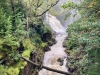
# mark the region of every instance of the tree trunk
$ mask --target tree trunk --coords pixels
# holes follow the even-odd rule
[[[37,67],[43,68],[51,71],[63,74],[68,75],[77,75],[75,74],[74,74],[62,71],[55,69],[54,69],[44,66],[39,65],[29,60],[22,56],[21,58],[30,63],[36,66]]]

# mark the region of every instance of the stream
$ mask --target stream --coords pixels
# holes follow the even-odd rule
[[[66,30],[68,26],[69,25],[76,21],[80,19],[81,17],[80,13],[76,10],[74,9],[73,9],[69,11],[71,14],[65,21],[64,18],[66,14],[68,11],[65,11],[60,14],[61,15],[56,16],[56,17],[50,14],[46,13],[45,18],[44,20],[46,24],[50,26],[55,33],[56,31],[55,38],[57,42],[57,43],[52,46],[50,46],[50,48],[51,50],[47,52],[45,52],[44,56],[43,65],[51,68],[56,69],[63,71],[68,72],[68,67],[66,66],[67,64],[67,55],[64,51],[65,49],[62,45],[64,40],[67,35]],[[44,69],[40,70],[38,75],[65,75],[63,74],[62,74],[46,70],[47,69]],[[60,12],[62,11],[61,6],[64,2],[68,2],[68,0],[60,0],[56,6],[55,5],[54,10],[58,11],[56,12]],[[71,0],[75,3],[79,3],[78,4],[83,0]],[[61,62],[56,61],[60,58],[61,60]]]
[[[67,62],[67,56],[65,52],[64,51],[65,49],[62,45],[64,40],[66,36],[67,35],[65,30],[63,26],[62,26],[60,22],[56,17],[49,14],[45,15],[47,16],[46,19],[53,30],[54,31],[56,32],[55,37],[55,38],[57,42],[57,43],[52,46],[50,46],[50,48],[51,50],[47,52],[45,52],[44,57],[43,65],[51,68],[57,69],[63,71],[68,72],[68,70],[66,66]],[[50,71],[46,70],[47,69],[42,69],[41,71],[40,69],[39,75],[65,75],[63,74],[62,74]],[[63,60],[60,62],[57,61],[59,58]]]

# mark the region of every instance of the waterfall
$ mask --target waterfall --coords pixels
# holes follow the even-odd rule
[[[46,13],[45,20],[44,20],[46,24],[50,26],[54,32],[55,30],[55,32],[60,34],[55,35],[56,37],[55,38],[57,42],[56,44],[50,47],[51,51],[45,52],[44,56],[43,65],[48,67],[60,70],[67,72],[68,72],[68,68],[66,67],[67,61],[68,60],[66,60],[67,56],[65,52],[64,51],[65,49],[62,45],[65,38],[67,36],[66,31],[67,25],[71,24],[75,21],[79,19],[81,18],[79,17],[81,17],[79,13],[74,17],[73,16],[75,12],[74,8],[73,10],[70,10],[71,14],[67,19],[68,20],[64,21],[65,14],[67,12],[64,12],[64,14],[62,14],[58,16],[56,16],[56,17],[50,14]],[[47,69],[42,69],[41,71],[40,69],[39,75],[65,75],[63,74],[62,74],[46,70]],[[63,64],[61,67],[60,62],[57,61],[59,58],[64,58],[64,59],[63,60]],[[67,0],[60,0],[60,2],[58,4],[59,7],[62,3],[69,1]],[[56,8],[59,13],[60,11],[58,10],[62,10],[56,6],[54,7]],[[74,2],[78,2],[81,0],[71,0]],[[66,27],[63,27],[64,26]],[[66,57],[66,58],[65,58],[64,57]]]
[[[54,31],[58,33],[63,32],[61,33],[65,32],[65,31],[64,27],[63,27],[58,19],[54,16],[47,13],[46,12],[45,21],[47,24],[47,25],[51,25],[50,26],[53,30]]]
[[[64,28],[61,24],[59,20],[54,16],[47,13],[46,16],[45,21],[49,26],[50,24],[50,26],[53,30],[54,31],[57,33],[60,33],[54,36],[56,36],[55,40],[56,38],[57,43],[54,45],[50,47],[51,51],[45,52],[44,57],[43,65],[45,66],[49,66],[48,67],[60,70],[67,72],[68,72],[68,70],[66,66],[67,61],[64,59],[63,64],[64,65],[60,66],[60,62],[56,61],[60,58],[68,57],[67,56],[65,52],[64,53],[65,47],[64,49],[62,45],[64,40],[64,39],[66,36],[66,32]],[[63,75],[65,74],[61,74],[54,72],[43,69],[39,72],[39,75]]]

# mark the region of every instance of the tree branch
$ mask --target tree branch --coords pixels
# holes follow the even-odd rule
[[[42,16],[43,15],[48,11],[60,1],[58,0],[56,2],[56,3],[50,5],[50,7],[40,14],[38,15],[33,15],[36,17]]]
[[[50,68],[45,66],[42,66],[33,62],[22,56],[21,57],[21,58],[30,63],[36,66],[36,67],[40,67],[51,71],[63,74],[70,75],[76,75],[74,74],[62,71],[55,69]]]
[[[37,5],[35,10],[37,10],[43,3],[42,1],[39,5],[39,0],[38,0]]]

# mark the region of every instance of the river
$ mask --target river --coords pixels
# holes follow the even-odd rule
[[[65,52],[64,51],[65,49],[62,45],[63,42],[66,36],[67,35],[65,30],[63,26],[62,26],[60,22],[56,17],[49,14],[45,15],[48,16],[46,19],[53,30],[54,31],[56,32],[55,38],[57,42],[55,45],[51,46],[50,47],[51,50],[47,52],[45,52],[44,57],[43,65],[45,66],[49,66],[48,67],[60,70],[67,72],[68,72],[66,65],[67,63],[67,56]],[[53,72],[43,69],[39,72],[39,75],[62,75],[64,74],[60,74]],[[59,58],[62,59],[62,62],[59,62],[57,61]],[[59,64],[63,63],[62,64],[62,65]]]
[[[69,25],[73,23],[73,22],[78,20],[82,17],[81,16],[77,10],[77,13],[75,17],[74,14],[76,13],[74,9],[70,10],[71,15],[65,20],[64,19],[66,12],[65,10],[63,13],[58,16],[56,16],[56,17],[47,13],[46,12],[45,23],[46,23],[51,27],[54,32],[56,32],[55,38],[57,42],[57,43],[50,47],[51,50],[47,52],[45,52],[44,56],[43,65],[48,67],[60,70],[67,72],[68,72],[68,69],[66,65],[67,65],[67,55],[64,51],[65,49],[62,45],[65,38],[67,36],[66,29],[68,26]],[[46,70],[47,69],[44,69],[40,70],[40,71],[38,75],[65,75],[63,74],[62,74]],[[58,12],[61,12],[61,8],[60,7],[63,3],[69,1],[67,0],[60,0],[60,2],[55,6],[55,10]],[[71,0],[75,3],[79,3],[82,1],[80,0]],[[60,62],[56,61],[60,58],[62,61]]]

